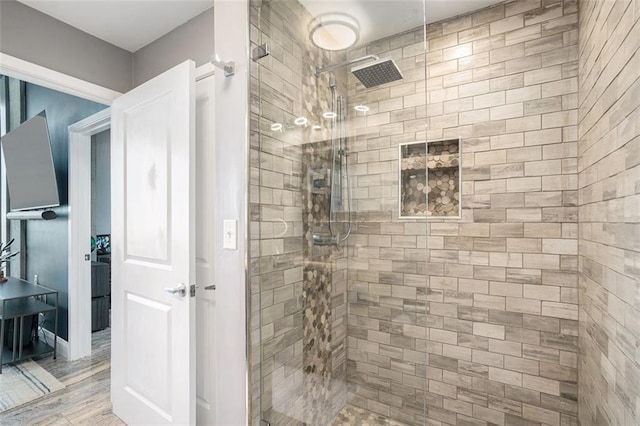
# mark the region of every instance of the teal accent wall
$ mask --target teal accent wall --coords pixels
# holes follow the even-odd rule
[[[106,108],[106,106],[32,84],[26,84],[26,119],[30,119],[42,110],[46,111],[51,140],[53,158],[56,170],[61,206],[56,208],[58,219],[50,221],[28,221],[26,227],[26,278],[31,281],[34,274],[38,274],[40,284],[58,290],[60,299],[59,320],[59,336],[66,340],[68,336],[68,170],[68,126],[77,122]],[[45,327],[53,330],[53,316],[49,316]]]

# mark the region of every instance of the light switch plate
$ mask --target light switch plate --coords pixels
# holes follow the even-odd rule
[[[223,249],[236,250],[237,248],[237,220],[224,220],[223,225]]]

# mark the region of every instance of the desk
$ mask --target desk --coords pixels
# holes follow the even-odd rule
[[[2,370],[2,365],[43,354],[53,352],[54,359],[56,359],[58,319],[58,292],[51,289],[9,276],[7,281],[0,284],[0,374]],[[38,339],[28,348],[23,348],[22,339],[24,316],[35,315],[46,312],[54,312],[55,316],[54,323],[54,331],[53,348]],[[13,344],[11,352],[4,350],[5,320],[14,319],[13,336]],[[49,305],[47,300],[50,295],[55,295],[55,305]],[[21,323],[18,331],[18,319]],[[18,351],[16,358],[16,347]]]

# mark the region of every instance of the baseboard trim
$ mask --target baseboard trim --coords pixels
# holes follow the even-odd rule
[[[69,359],[69,343],[65,340],[58,336],[57,340],[57,344],[56,353],[57,357],[62,357],[65,359]],[[39,334],[39,338],[45,340],[51,347],[53,343],[54,334],[50,331],[40,327]]]

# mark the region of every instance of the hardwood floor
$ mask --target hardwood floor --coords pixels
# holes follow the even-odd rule
[[[64,384],[66,388],[28,404],[0,414],[0,424],[4,426],[15,425],[124,425],[122,421],[112,413],[110,398],[110,328],[93,334],[92,355],[86,358],[70,362],[60,358],[54,361],[50,355],[37,361],[41,366]]]

